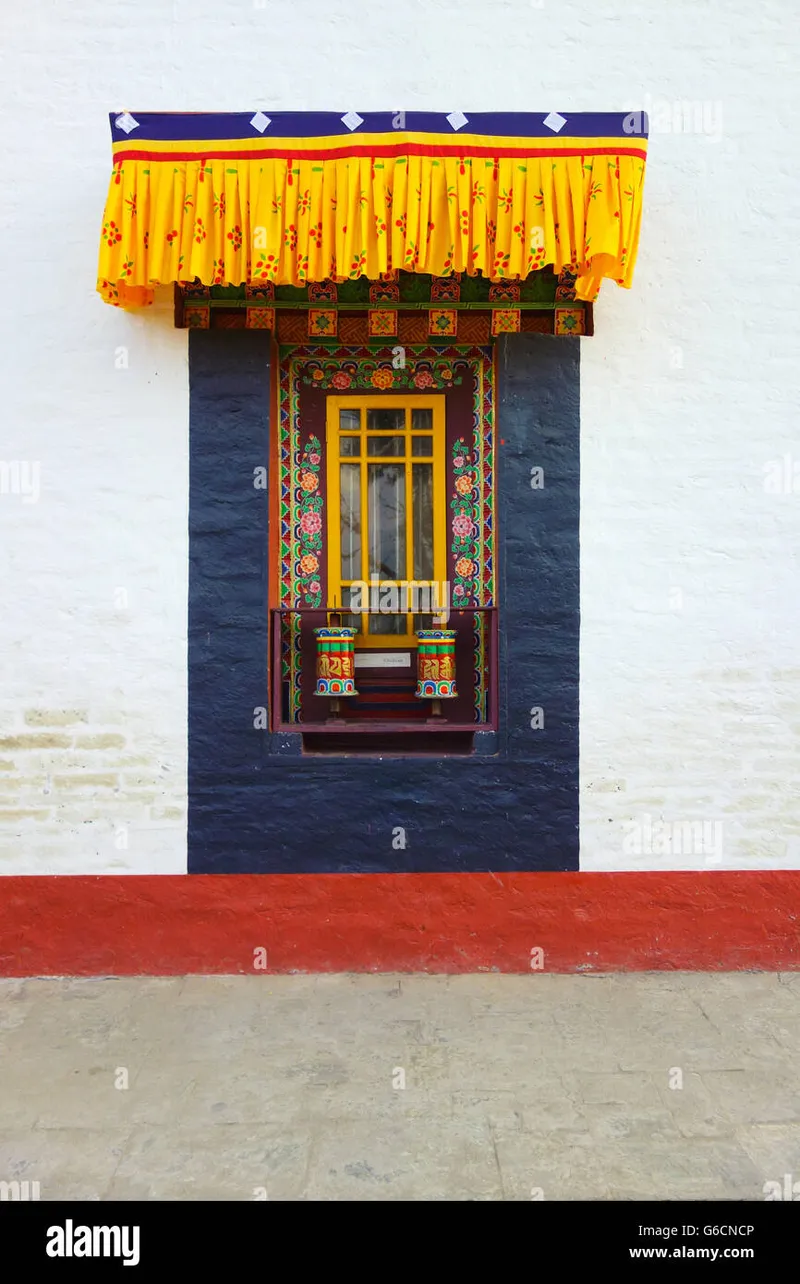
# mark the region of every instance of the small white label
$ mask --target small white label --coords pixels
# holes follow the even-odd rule
[[[381,652],[373,653],[355,652],[355,667],[372,668],[406,668],[410,666],[411,658],[410,653],[403,653]]]

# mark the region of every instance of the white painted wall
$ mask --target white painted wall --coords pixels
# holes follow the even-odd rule
[[[110,166],[107,111],[293,109],[623,110],[642,105],[653,111],[643,237],[633,292],[606,285],[596,310],[596,336],[582,344],[582,864],[586,869],[800,866],[800,817],[793,808],[800,717],[796,564],[800,538],[800,489],[766,493],[765,465],[800,450],[793,436],[798,362],[795,159],[797,16],[785,0],[707,5],[685,0],[658,7],[647,0],[478,3],[213,0],[60,5],[31,0],[5,11],[2,94],[6,175],[0,191],[5,306],[2,311],[3,461],[40,464],[39,496],[0,495],[5,604],[0,620],[0,871],[7,873],[172,872],[185,870],[188,413],[186,335],[173,329],[168,297],[148,316],[131,317],[104,306],[94,292],[98,233]],[[675,857],[649,829],[705,821],[709,850]],[[698,132],[665,132],[664,112],[699,103]]]

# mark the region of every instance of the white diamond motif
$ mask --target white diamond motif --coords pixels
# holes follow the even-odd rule
[[[341,118],[342,121],[351,132],[358,128],[363,123],[363,119],[356,112],[350,111]]]
[[[263,133],[271,123],[271,119],[266,114],[259,110],[251,119],[250,123],[259,133]]]
[[[126,111],[120,115],[115,120],[115,126],[128,134],[134,129],[139,127],[139,123],[135,119],[130,113]]]
[[[454,130],[457,131],[468,123],[468,118],[460,111],[458,112],[452,112],[445,117]]]
[[[543,124],[557,134],[567,122],[566,118],[556,112],[552,112],[544,119]]]

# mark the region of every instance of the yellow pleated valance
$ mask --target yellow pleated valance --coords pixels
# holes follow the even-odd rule
[[[647,141],[647,118],[640,111],[624,115],[370,113],[274,114],[258,113],[212,115],[125,113],[111,116],[114,164],[102,225],[98,289],[106,302],[132,308],[152,303],[154,286],[168,283],[304,285],[329,279],[378,278],[397,269],[442,276],[458,271],[496,281],[519,279],[544,266],[577,270],[576,297],[592,301],[605,277],[631,285],[639,237]]]

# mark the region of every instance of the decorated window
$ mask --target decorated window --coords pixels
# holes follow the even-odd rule
[[[275,499],[281,539],[277,574],[280,632],[273,635],[282,725],[310,733],[328,725],[330,700],[320,692],[319,628],[353,630],[355,690],[336,716],[366,732],[391,724],[429,729],[430,700],[416,692],[420,675],[439,657],[420,651],[420,634],[438,631],[451,634],[429,644],[454,647],[455,682],[442,706],[442,720],[463,733],[492,721],[490,693],[497,671],[491,660],[496,632],[494,532],[494,379],[491,347],[408,344],[399,355],[392,347],[339,346],[328,344],[289,346],[280,350],[279,491]]]
[[[411,645],[417,629],[433,627],[433,612],[446,607],[447,591],[445,460],[445,397],[378,397],[329,397],[327,405],[327,438],[329,510],[329,605],[344,608],[342,623],[356,629],[356,648]]]

